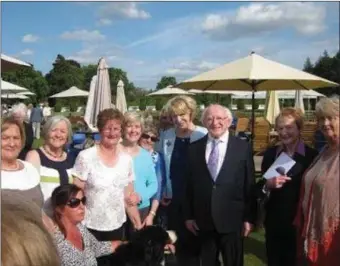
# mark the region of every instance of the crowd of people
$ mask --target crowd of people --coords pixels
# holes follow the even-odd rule
[[[275,126],[280,141],[276,146],[268,148],[264,153],[261,169],[263,175],[283,151],[294,160],[295,164],[287,173],[267,179],[255,180],[255,172],[252,143],[237,137],[229,131],[233,118],[230,109],[217,104],[210,105],[201,113],[201,125],[195,125],[197,108],[195,100],[187,96],[176,96],[168,101],[161,113],[159,121],[145,122],[143,116],[135,111],[123,114],[116,109],[105,109],[99,113],[96,124],[101,138],[92,147],[82,150],[76,158],[64,148],[72,141],[72,128],[68,118],[61,116],[49,116],[42,126],[41,135],[44,141],[41,147],[32,150],[33,138],[40,134],[40,124],[33,119],[35,108],[31,112],[31,122],[26,121],[27,109],[23,104],[14,107],[11,114],[1,120],[1,138],[2,218],[2,260],[3,265],[37,265],[96,266],[98,257],[112,253],[136,231],[150,225],[157,225],[177,233],[176,256],[178,265],[197,265],[208,266],[221,265],[220,256],[224,266],[243,266],[244,239],[252,232],[258,219],[259,203],[263,204],[266,213],[264,222],[268,266],[284,266],[305,265],[312,266],[337,265],[340,260],[339,156],[339,97],[321,98],[316,107],[316,119],[328,143],[320,153],[304,143],[301,134],[303,127],[303,117],[299,110],[292,108],[283,108],[276,119]],[[36,115],[42,115],[36,106]]]

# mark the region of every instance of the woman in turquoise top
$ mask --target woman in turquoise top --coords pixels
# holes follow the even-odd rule
[[[136,193],[138,194],[135,200],[132,204],[137,204],[139,210],[141,221],[145,222],[148,215],[154,215],[156,214],[150,211],[150,203],[152,198],[156,193],[158,189],[158,183],[152,158],[150,153],[138,145],[138,142],[141,136],[143,128],[143,119],[138,113],[134,112],[127,112],[124,116],[125,119],[123,129],[123,138],[122,147],[126,152],[132,156],[133,160],[135,178],[134,187]]]

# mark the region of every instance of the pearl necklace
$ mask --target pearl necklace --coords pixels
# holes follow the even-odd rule
[[[61,159],[63,157],[64,153],[63,152],[59,155],[57,155],[57,156],[53,154],[44,147],[43,146],[43,150],[49,155],[55,159]]]

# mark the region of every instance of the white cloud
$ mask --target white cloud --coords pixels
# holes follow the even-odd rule
[[[33,55],[34,53],[35,52],[29,49],[26,49],[22,51],[21,50],[20,55],[28,56],[29,55]]]
[[[61,34],[60,38],[67,40],[75,40],[92,42],[95,41],[101,41],[106,39],[106,36],[100,33],[100,31],[96,30],[90,31],[83,29],[84,30],[67,31]]]
[[[323,4],[317,3],[284,2],[282,3],[269,4],[265,3],[253,3],[246,6],[242,6],[234,13],[219,13],[207,15],[201,26],[204,33],[214,39],[218,39],[222,40],[253,36],[262,33],[269,33],[289,27],[295,29],[298,33],[306,35],[314,35],[323,32],[325,29],[326,8]]]
[[[27,43],[32,43],[38,41],[39,37],[35,35],[31,34],[27,34],[22,37],[22,42]]]
[[[97,25],[100,26],[108,26],[112,24],[112,20],[106,18],[102,18],[98,20]]]
[[[112,3],[108,3],[101,6],[98,11],[98,15],[102,18],[111,19],[148,19],[152,16],[149,13],[144,10],[139,8],[136,2],[112,2]]]

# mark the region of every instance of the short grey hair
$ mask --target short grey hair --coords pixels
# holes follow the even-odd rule
[[[200,120],[202,124],[204,124],[204,120],[206,116],[208,109],[215,106],[215,107],[219,107],[223,109],[225,111],[227,118],[229,118],[231,121],[233,118],[232,114],[230,110],[230,109],[226,107],[219,104],[210,104],[210,105],[206,107],[203,111],[201,115],[201,120]]]
[[[329,117],[327,116],[334,117],[339,117],[339,96],[335,95],[334,96],[328,97],[322,97],[317,103],[315,109],[315,113],[318,119],[322,117]]]
[[[61,115],[57,115],[49,118],[47,120],[43,127],[42,132],[42,136],[45,140],[46,139],[49,133],[59,122],[63,121],[66,123],[68,131],[68,136],[67,143],[71,143],[72,141],[72,127],[70,121],[65,117]]]
[[[142,131],[144,128],[144,119],[142,115],[134,111],[129,111],[131,112],[125,112],[124,117],[124,123],[123,127],[125,128],[129,123],[140,123],[141,125]]]
[[[19,103],[12,106],[12,110],[11,112],[12,114],[16,113],[14,114],[18,114],[20,113],[23,117],[24,118],[25,118],[27,114],[27,110],[28,110],[26,105],[23,103]]]

